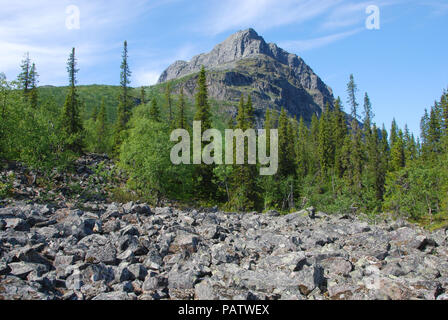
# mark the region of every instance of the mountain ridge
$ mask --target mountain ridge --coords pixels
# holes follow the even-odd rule
[[[254,29],[250,28],[233,34],[224,41],[214,47],[212,51],[194,56],[190,61],[176,61],[165,70],[161,75],[158,82],[160,84],[190,76],[181,86],[187,87],[187,95],[194,95],[193,83],[188,83],[203,65],[208,72],[208,83],[211,88],[210,95],[216,99],[237,102],[243,93],[252,95],[257,116],[261,116],[268,107],[279,111],[283,106],[291,116],[303,117],[309,123],[313,114],[320,115],[324,107],[328,103],[332,106],[334,98],[332,89],[324,83],[318,75],[296,54],[289,53],[275,44],[266,42]],[[178,84],[174,89],[180,89]]]

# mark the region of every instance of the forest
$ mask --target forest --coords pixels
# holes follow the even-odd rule
[[[346,99],[337,98],[332,106],[327,104],[319,118],[315,114],[309,126],[303,120],[290,117],[285,110],[266,110],[264,125],[268,138],[270,129],[279,129],[279,172],[273,176],[259,176],[259,165],[173,165],[170,160],[170,152],[175,143],[170,141],[171,131],[179,128],[191,131],[193,120],[201,121],[203,131],[212,128],[246,130],[255,126],[254,111],[251,96],[241,96],[236,118],[221,114],[218,105],[208,97],[205,68],[200,72],[194,102],[186,98],[182,90],[179,94],[173,94],[170,82],[150,87],[132,88],[127,45],[125,41],[123,49],[119,86],[77,86],[78,67],[75,48],[71,52],[67,62],[68,86],[63,88],[39,87],[37,67],[26,54],[17,79],[9,80],[0,72],[0,158],[2,162],[15,161],[25,164],[29,170],[38,172],[42,181],[50,181],[55,171],[70,171],[74,160],[84,153],[108,154],[128,177],[122,192],[135,194],[139,199],[159,205],[165,201],[173,201],[194,206],[218,206],[226,210],[243,212],[276,210],[285,213],[313,206],[319,210],[330,213],[363,213],[373,216],[384,213],[405,218],[431,228],[448,226],[448,92],[444,90],[433,106],[422,115],[420,136],[416,137],[405,127],[400,129],[394,119],[389,127],[375,124],[373,107],[366,92],[363,101],[358,101],[358,87],[352,74],[347,85]],[[7,177],[0,180],[0,198],[8,198],[11,187]]]

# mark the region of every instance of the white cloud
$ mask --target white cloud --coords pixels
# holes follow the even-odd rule
[[[156,70],[139,70],[136,72],[134,72],[134,76],[133,85],[136,86],[148,86],[156,84],[160,76],[161,72]]]
[[[118,0],[98,0],[94,1],[84,0],[24,0],[18,1],[0,0],[0,48],[0,72],[5,72],[9,79],[15,78],[19,70],[20,61],[25,53],[29,51],[31,59],[36,62],[38,71],[41,75],[41,84],[60,84],[65,82],[65,66],[70,50],[74,45],[77,49],[77,56],[79,63],[88,66],[103,61],[109,50],[117,47],[109,44],[117,32],[127,24],[136,20],[136,18],[155,7],[174,0],[159,0],[155,1],[141,0],[134,0],[130,2]],[[80,13],[80,30],[67,30],[66,25],[67,14],[65,9],[70,5],[75,5],[79,7]]]
[[[353,30],[334,34],[322,37],[312,39],[302,40],[298,40],[288,41],[280,43],[280,46],[284,48],[298,53],[317,48],[325,46],[335,42],[346,38],[356,34],[362,31],[364,29],[361,28]]]
[[[208,13],[209,19],[205,21],[206,28],[200,27],[205,32],[213,34],[218,34],[225,31],[237,28],[255,27],[258,30],[265,30],[270,28],[293,23],[301,23],[307,21],[327,12],[327,11],[343,1],[341,0],[322,0],[318,1],[312,0],[230,0],[226,1],[213,1]]]

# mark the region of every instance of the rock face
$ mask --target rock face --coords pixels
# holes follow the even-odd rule
[[[371,225],[357,218],[319,213],[311,215],[312,210],[281,216],[274,214],[242,214],[218,212],[182,211],[171,208],[152,208],[139,204],[85,203],[83,211],[62,205],[52,206],[14,202],[0,209],[0,218],[9,221],[14,216],[28,224],[27,230],[8,223],[0,233],[0,300],[7,299],[45,300],[49,299],[86,300],[219,299],[335,299],[429,299],[446,299],[448,291],[448,243],[446,230],[429,233],[404,222],[387,220]],[[45,228],[43,222],[53,222]]]
[[[268,43],[251,28],[234,34],[222,43],[217,45],[211,52],[193,57],[190,62],[182,61],[177,61],[165,70],[160,77],[159,83],[181,78],[184,80],[175,84],[175,90],[179,90],[182,85],[187,95],[193,96],[196,84],[197,74],[203,65],[208,72],[207,78],[210,96],[217,100],[231,102],[236,105],[242,93],[251,94],[258,119],[261,119],[267,107],[280,111],[282,106],[293,116],[303,116],[305,121],[310,122],[313,114],[319,115],[326,103],[333,103],[333,92],[313,71],[301,58],[294,54],[289,53],[272,43]],[[235,108],[229,108],[229,112],[236,113]]]

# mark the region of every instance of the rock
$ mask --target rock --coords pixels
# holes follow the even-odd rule
[[[129,272],[130,272],[133,277],[133,279],[136,279],[144,281],[148,273],[147,269],[141,264],[133,264],[128,267]]]
[[[24,280],[32,273],[34,272],[37,276],[41,276],[49,271],[49,270],[48,266],[40,264],[23,262],[20,262],[16,263],[11,263],[7,266],[11,269],[10,274]]]
[[[85,257],[85,261],[89,263],[103,263],[109,265],[115,265],[117,262],[117,252],[115,248],[111,243],[107,243],[105,246],[101,247],[92,247],[94,248],[88,250]]]
[[[4,222],[6,222],[6,228],[10,228],[15,230],[16,231],[29,231],[30,229],[30,225],[24,219],[18,218],[10,218],[8,219],[4,219]]]
[[[2,231],[6,230],[7,224],[8,223],[4,220],[0,220],[0,231]]]
[[[108,293],[103,293],[96,296],[93,300],[108,301],[115,301],[132,300],[136,300],[136,296],[135,295],[131,295],[125,292],[112,292]]]

